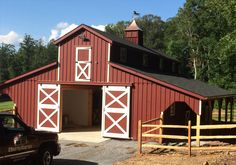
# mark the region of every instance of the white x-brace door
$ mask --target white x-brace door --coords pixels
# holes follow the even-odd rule
[[[103,101],[102,122],[102,135],[105,137],[111,137],[128,139],[129,137],[130,109],[130,87],[120,86],[104,86],[103,89]]]
[[[43,130],[55,132],[59,132],[60,130],[60,85],[56,84],[38,84],[38,101],[37,120],[37,129],[39,130]]]
[[[75,74],[75,81],[90,81],[91,79],[91,47],[77,47],[76,49],[76,53]]]

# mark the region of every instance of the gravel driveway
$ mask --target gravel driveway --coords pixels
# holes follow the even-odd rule
[[[82,142],[66,141],[64,140],[60,141],[62,149],[60,155],[56,156],[54,159],[53,164],[56,165],[98,165],[96,164],[103,165],[110,165],[118,161],[124,160],[134,155],[136,151],[137,147],[137,142],[129,140],[116,140],[112,139],[99,143],[88,143]]]

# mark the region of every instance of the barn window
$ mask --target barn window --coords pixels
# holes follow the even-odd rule
[[[170,116],[175,116],[175,104],[172,104],[170,108]]]
[[[162,70],[163,70],[163,63],[164,63],[162,58],[160,58],[159,65],[159,69]]]
[[[120,62],[125,63],[127,62],[127,49],[125,48],[120,48]]]
[[[172,72],[175,73],[176,71],[176,63],[174,62],[172,62]]]
[[[143,54],[142,65],[146,67],[149,65],[149,56],[147,54]]]

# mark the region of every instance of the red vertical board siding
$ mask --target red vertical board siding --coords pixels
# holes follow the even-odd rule
[[[56,81],[57,79],[57,68],[51,68],[51,69],[40,73],[36,75],[32,75],[30,78],[26,78],[22,80],[20,80],[11,85],[5,90],[4,91],[5,94],[8,94],[16,105],[17,109],[17,111],[22,118],[27,124],[31,126],[36,127],[37,122],[36,118],[37,110],[37,100],[38,80],[41,81],[48,81],[48,80],[52,81]]]
[[[197,104],[199,100],[190,96],[184,94],[177,91],[148,80],[138,76],[118,69],[110,66],[110,78],[111,82],[118,83],[118,82],[123,83],[128,83],[126,82],[132,83],[131,104],[131,118],[130,123],[131,127],[131,135],[135,140],[137,137],[137,124],[138,120],[146,121],[147,120],[160,117],[160,113],[165,111],[169,106],[175,102],[186,102],[194,111],[198,113],[198,108]]]
[[[68,38],[66,42],[65,42],[61,45],[60,58],[61,67],[60,74],[60,80],[66,82],[75,82],[75,53],[76,47],[88,47],[88,46],[92,48],[91,55],[91,82],[106,82],[107,64],[106,62],[107,60],[108,43],[104,40],[98,36],[86,30],[84,34],[88,40],[89,41],[81,41],[83,40],[79,38],[79,33],[77,33]]]

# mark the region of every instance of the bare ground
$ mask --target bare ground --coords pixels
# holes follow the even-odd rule
[[[148,154],[138,155],[127,160],[120,162],[119,162],[114,165],[235,165],[236,163],[236,152],[216,151],[214,152],[208,152],[194,153],[193,156],[189,157],[186,153],[180,153],[172,152],[174,153],[156,154]]]
[[[183,151],[167,150],[163,149],[154,151],[156,150],[144,149],[144,154],[140,155],[136,154],[135,156],[128,159],[127,160],[115,163],[115,165],[236,165],[236,151],[224,151],[220,150],[214,151],[206,151],[202,150],[196,151],[192,151],[192,155],[193,156],[189,157],[187,151]],[[212,146],[217,144],[220,146],[225,145],[227,144],[222,143],[214,142],[213,141]]]

